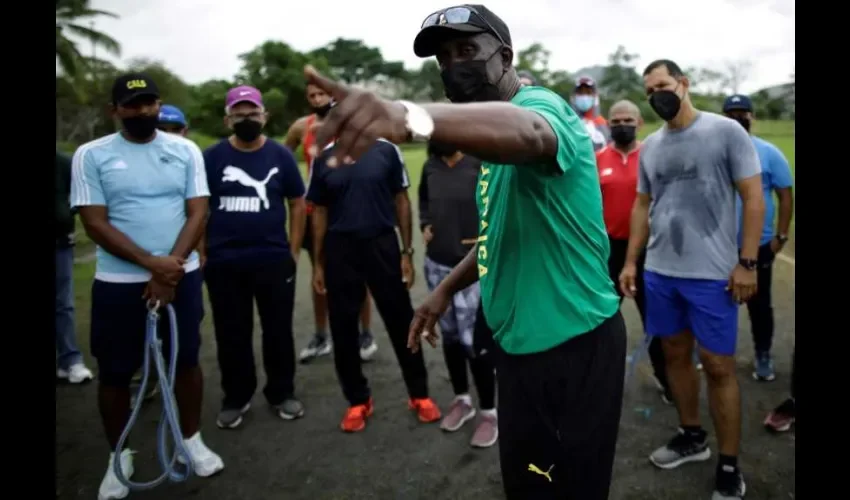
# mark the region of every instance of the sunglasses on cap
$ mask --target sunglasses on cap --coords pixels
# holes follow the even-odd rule
[[[504,45],[508,45],[495,28],[482,16],[473,8],[468,6],[457,6],[437,11],[429,15],[423,22],[420,28],[421,29],[436,25],[469,24],[470,19],[475,15],[475,19],[486,25],[489,33],[493,35]]]

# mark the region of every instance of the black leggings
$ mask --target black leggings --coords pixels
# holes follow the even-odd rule
[[[479,398],[479,405],[482,410],[495,409],[495,369],[488,354],[472,356],[467,347],[459,342],[451,343],[443,343],[443,349],[444,357],[455,395],[465,394],[469,392],[467,369],[468,364]]]

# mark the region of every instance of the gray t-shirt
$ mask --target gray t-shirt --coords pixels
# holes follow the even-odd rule
[[[692,124],[682,130],[668,130],[666,125],[648,137],[641,146],[638,193],[649,194],[652,199],[649,212],[650,230],[645,269],[666,276],[682,278],[726,280],[738,261],[736,202],[735,182],[760,174],[761,169],[757,153],[748,134],[742,126],[735,121],[713,113],[700,112]]]

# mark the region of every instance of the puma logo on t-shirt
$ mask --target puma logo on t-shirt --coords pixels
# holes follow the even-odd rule
[[[258,212],[263,208],[268,210],[270,206],[267,190],[267,185],[273,175],[277,174],[279,170],[276,166],[271,168],[264,180],[257,180],[253,178],[240,168],[233,166],[226,166],[223,171],[222,182],[236,182],[244,186],[253,188],[257,192],[257,197],[233,196],[221,196],[218,209],[228,212]]]

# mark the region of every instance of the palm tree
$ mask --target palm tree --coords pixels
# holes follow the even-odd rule
[[[74,79],[80,76],[81,66],[85,65],[86,58],[82,56],[76,42],[67,37],[70,34],[90,42],[95,46],[102,48],[112,55],[119,56],[121,51],[120,44],[114,39],[103,33],[79,24],[82,21],[100,16],[119,18],[116,14],[106,11],[89,8],[90,0],[56,0],[56,57],[62,71],[70,78]]]

